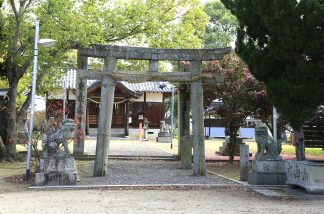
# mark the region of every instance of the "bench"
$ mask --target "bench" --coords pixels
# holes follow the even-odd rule
[[[305,147],[314,148],[320,148],[324,149],[324,121],[322,120],[319,120],[315,121],[309,121],[305,123],[302,129],[304,134],[305,146]]]

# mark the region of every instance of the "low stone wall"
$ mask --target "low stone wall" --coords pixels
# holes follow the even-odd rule
[[[280,160],[254,160],[252,163],[252,172],[249,173],[248,179],[248,183],[254,185],[284,185],[286,182],[286,175],[284,167],[284,161]]]
[[[156,140],[156,137],[158,137],[158,132],[159,134],[160,129],[153,129],[149,128],[147,131],[147,139],[150,140]],[[138,128],[130,128],[129,131],[129,138],[133,139],[137,139],[139,136],[139,132]],[[144,138],[144,130],[142,130],[142,135]]]
[[[316,194],[324,194],[324,164],[306,161],[285,161],[285,167],[287,178],[287,182],[285,182],[289,185],[296,185],[305,188],[308,192]]]

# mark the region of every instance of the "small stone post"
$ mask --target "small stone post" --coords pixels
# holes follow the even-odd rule
[[[249,166],[249,146],[244,144],[241,144],[240,147],[240,181],[246,181],[248,180]]]

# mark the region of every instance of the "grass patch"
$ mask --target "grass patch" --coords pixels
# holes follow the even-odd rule
[[[24,162],[2,162],[4,163],[0,163],[0,177],[6,177],[14,175],[22,174],[25,173],[26,167],[26,163]]]
[[[282,146],[282,150],[281,154],[295,155],[295,147],[292,145],[287,144],[283,144]],[[319,155],[324,156],[324,150],[323,150],[320,148],[306,148],[305,151],[306,155]],[[249,143],[245,143],[250,146],[249,147],[250,152],[255,153],[257,150],[257,144],[254,142],[247,142]]]
[[[324,156],[324,150],[323,150],[320,148],[306,148],[305,151],[306,154],[313,155],[319,155]]]
[[[178,141],[177,139],[173,139],[173,146],[171,150],[170,143],[157,143],[154,141],[147,141],[143,142],[143,143],[156,148],[172,154],[177,156],[178,152]],[[206,155],[212,155],[216,153],[223,144],[224,140],[220,139],[207,139],[209,140],[205,140],[205,151]],[[282,150],[281,155],[295,155],[295,148],[293,145],[287,144],[283,144],[282,146]],[[309,155],[324,156],[324,151],[320,148],[307,148],[305,149],[306,155]],[[250,146],[249,147],[249,151],[252,153],[256,153],[257,149],[257,145],[255,141],[250,141],[245,143]]]
[[[215,162],[211,163],[207,163],[206,167],[208,168],[206,169],[217,174],[221,175],[237,180],[239,180],[240,176],[240,167],[239,162],[230,163],[228,162]]]
[[[2,162],[4,163],[0,163],[0,193],[15,192],[21,191],[25,191],[29,185],[28,183],[16,182],[9,182],[7,181],[10,176],[11,180],[15,180],[15,178],[21,178],[22,175],[25,174],[26,167],[26,163],[24,162]]]

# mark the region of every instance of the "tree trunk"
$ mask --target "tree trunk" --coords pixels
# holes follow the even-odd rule
[[[234,157],[236,142],[236,131],[230,130],[230,137],[228,147],[229,155],[229,159],[230,163],[233,163],[234,161]]]
[[[6,148],[3,139],[6,139],[7,133],[6,116],[6,112],[2,110],[0,110],[0,122],[1,120],[0,127],[0,141],[1,139],[0,146],[0,161],[6,159]]]
[[[0,135],[0,161],[1,163],[4,159],[5,161],[6,153],[6,148],[2,140],[2,138]]]
[[[27,113],[29,106],[30,108],[31,100],[31,92],[27,95],[26,99],[22,105],[17,113],[16,119],[17,123],[17,130],[23,130],[24,127],[27,119]]]
[[[17,160],[18,156],[17,157],[16,142],[16,138],[17,134],[16,129],[16,120],[17,114],[16,107],[17,91],[18,83],[15,81],[11,81],[10,85],[10,89],[8,93],[8,98],[9,100],[8,105],[6,111],[6,125],[7,123],[6,134],[7,134],[6,139],[2,139],[5,141],[4,143],[6,147],[6,151],[7,159],[10,160]]]
[[[296,158],[298,161],[302,161],[306,160],[305,151],[305,146],[304,135],[302,130],[298,130],[296,131],[295,129],[296,141],[296,145],[295,150],[296,148]]]

